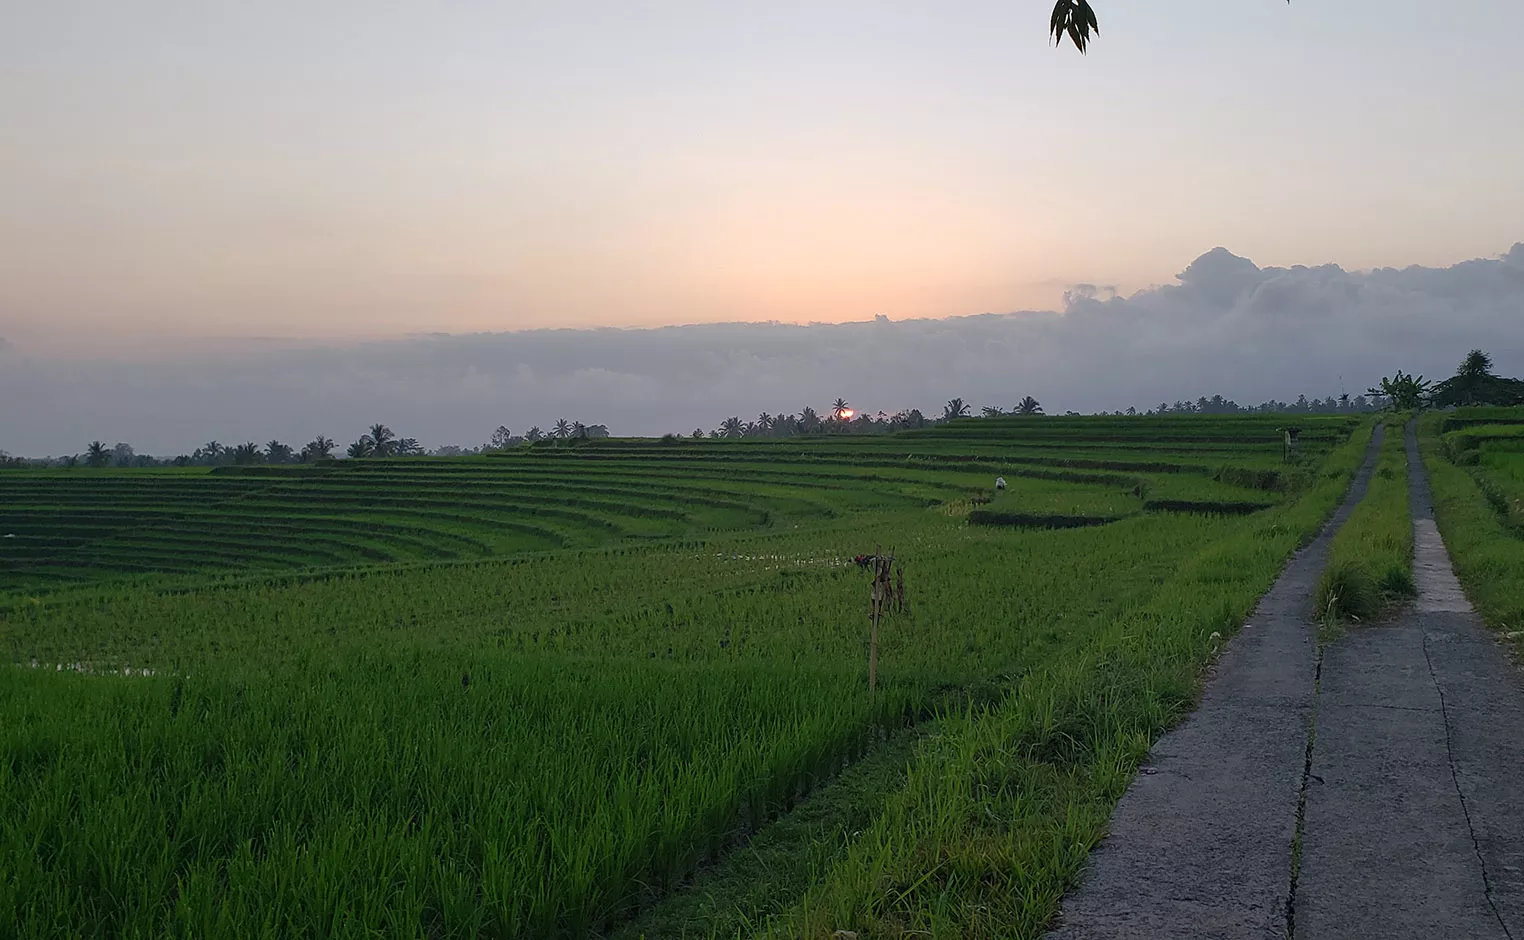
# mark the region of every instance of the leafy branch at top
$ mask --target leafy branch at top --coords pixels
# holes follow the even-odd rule
[[[1050,34],[1056,44],[1060,44],[1066,35],[1082,55],[1086,50],[1092,34],[1098,35],[1099,31],[1097,18],[1088,0],[1057,0],[1050,21]]]

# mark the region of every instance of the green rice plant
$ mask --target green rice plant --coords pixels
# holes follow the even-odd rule
[[[1140,512],[1101,528],[1042,530],[965,525],[939,506],[990,492],[991,473],[1033,446],[1021,423],[908,440],[934,460],[907,460],[905,441],[764,442],[693,448],[590,447],[447,461],[358,462],[304,475],[176,474],[206,489],[165,489],[125,526],[0,573],[0,585],[57,584],[52,593],[0,597],[0,733],[0,859],[22,859],[0,873],[0,920],[25,935],[587,936],[682,893],[693,872],[790,828],[777,819],[913,722],[902,772],[872,774],[806,841],[771,856],[791,873],[749,893],[747,922],[782,932],[862,924],[878,930],[1022,936],[1040,930],[1152,738],[1190,705],[1201,666],[1300,541],[1331,511],[1364,446],[1343,419],[1309,430],[1308,448],[1330,456],[1300,489],[1253,517]],[[1042,425],[1051,459],[1166,467],[1155,476],[1070,479],[1083,471],[1033,464],[1040,476],[1012,474],[1006,505],[1092,511],[1141,505],[1138,482],[1168,481],[1172,498],[1216,499],[1235,486],[1182,467],[1265,461],[1267,420]],[[912,611],[881,624],[878,693],[866,695],[866,578],[848,559],[883,543],[905,561]],[[256,563],[331,553],[351,566],[110,578],[137,547],[137,566]],[[513,548],[519,535],[571,529],[573,514],[589,518],[586,542],[544,551]],[[79,501],[80,516],[138,498],[120,487]],[[632,527],[682,522],[659,539],[631,537]],[[59,501],[76,481],[35,474]],[[17,492],[0,480],[0,530]],[[268,554],[322,533],[308,554]],[[525,506],[534,487],[545,488],[545,506]],[[689,494],[738,505],[705,508]]]

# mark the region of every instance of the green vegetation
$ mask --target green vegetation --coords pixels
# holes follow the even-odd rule
[[[1351,417],[1305,418],[1300,464],[1283,464],[1275,417],[1246,418],[976,419],[895,435],[814,441],[608,441],[460,459],[370,460],[311,467],[13,472],[0,481],[0,591],[0,643],[14,665],[0,674],[0,919],[23,936],[561,936],[711,933],[1034,936],[1050,916],[1150,742],[1190,705],[1204,664],[1342,495],[1369,433]],[[893,545],[907,572],[909,609],[881,627],[877,694],[866,693],[867,579],[849,557]],[[1107,525],[1057,530],[967,524],[974,510],[1119,516]],[[1149,509],[1161,499],[1265,506],[1246,515]]]
[[[1402,417],[1387,419],[1384,436],[1367,494],[1332,541],[1328,566],[1319,580],[1314,603],[1327,621],[1371,621],[1391,611],[1398,603],[1414,595],[1415,587],[1412,573],[1413,533]]]
[[[0,477],[0,537],[0,590],[46,590],[109,578],[159,581],[161,576],[349,568],[363,564],[476,559],[636,540],[696,537],[850,519],[859,511],[922,507],[987,493],[994,475],[1055,484],[1010,491],[992,510],[1089,515],[1093,506],[1118,504],[1117,516],[1141,508],[1143,498],[1267,504],[1298,483],[1271,440],[1274,418],[1183,418],[977,419],[894,435],[751,441],[583,441],[580,447],[523,448],[472,458],[371,459],[302,465],[135,470],[20,470]],[[1321,453],[1351,418],[1318,417],[1309,453]]]
[[[1524,409],[1460,409],[1448,416],[1438,413],[1427,415],[1418,422],[1420,450],[1431,481],[1436,520],[1466,593],[1488,624],[1501,632],[1519,651],[1524,651],[1524,545],[1524,436]]]

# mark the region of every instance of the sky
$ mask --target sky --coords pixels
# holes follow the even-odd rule
[[[1078,283],[1149,298],[1216,245],[1265,268],[1336,264],[1349,273],[1499,258],[1524,237],[1524,61],[1515,52],[1524,4],[1495,0],[1467,4],[1467,17],[1434,0],[1149,0],[1095,0],[1102,32],[1085,57],[1047,40],[1047,0],[772,2],[451,2],[172,0],[0,0],[0,387],[40,369],[84,383],[47,403],[35,385],[0,399],[0,449],[60,449],[133,401],[78,401],[76,418],[57,410],[104,375],[243,374],[242,398],[172,434],[145,417],[135,435],[178,449],[282,392],[257,380],[264,363],[302,359],[312,368],[440,342],[523,349],[552,334],[596,352],[615,326],[647,346],[730,334],[660,328],[725,323],[861,325],[882,314],[895,323],[1027,311],[1041,323],[1075,312],[1065,297]],[[552,383],[534,392],[542,412],[625,408]],[[1442,348],[1446,363],[1477,343],[1457,332]],[[670,411],[626,420],[633,432],[678,417]],[[1211,382],[1206,372],[1178,377],[1182,397]],[[884,398],[920,402],[931,390],[906,387]],[[69,433],[31,431],[47,413]],[[1302,392],[1292,372],[1273,395]],[[1155,386],[1140,362],[1136,394]]]
[[[28,457],[80,453],[92,439],[129,443],[139,452],[173,457],[213,438],[224,444],[275,439],[298,446],[321,433],[347,446],[377,420],[429,447],[481,445],[501,423],[517,434],[563,419],[606,425],[616,435],[654,435],[712,429],[732,414],[824,412],[839,395],[862,412],[914,409],[936,416],[950,397],[1008,409],[1030,394],[1050,413],[1140,408],[1222,394],[1244,404],[1361,392],[1398,368],[1433,378],[1449,377],[1473,345],[1489,352],[1500,375],[1524,376],[1524,242],[1502,256],[1439,267],[1408,266],[1352,273],[1336,265],[1273,267],[1215,248],[1185,265],[1174,283],[1119,296],[1092,286],[1075,286],[1062,310],[809,324],[726,323],[640,328],[554,329],[426,335],[379,341],[241,343],[237,350],[148,360],[52,360],[9,347],[0,353],[0,447]]]

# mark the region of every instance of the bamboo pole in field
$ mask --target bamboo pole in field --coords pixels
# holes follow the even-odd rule
[[[869,662],[869,687],[870,695],[875,692],[878,636],[878,626],[879,614],[875,604],[871,617],[872,625],[870,639]]]
[[[870,618],[871,624],[869,658],[869,690],[871,695],[876,689],[876,674],[878,654],[878,640],[879,626],[884,607],[884,602],[893,596],[893,588],[891,574],[894,564],[893,547],[887,559],[882,555],[879,547],[875,546],[873,565],[873,579],[870,589]]]

